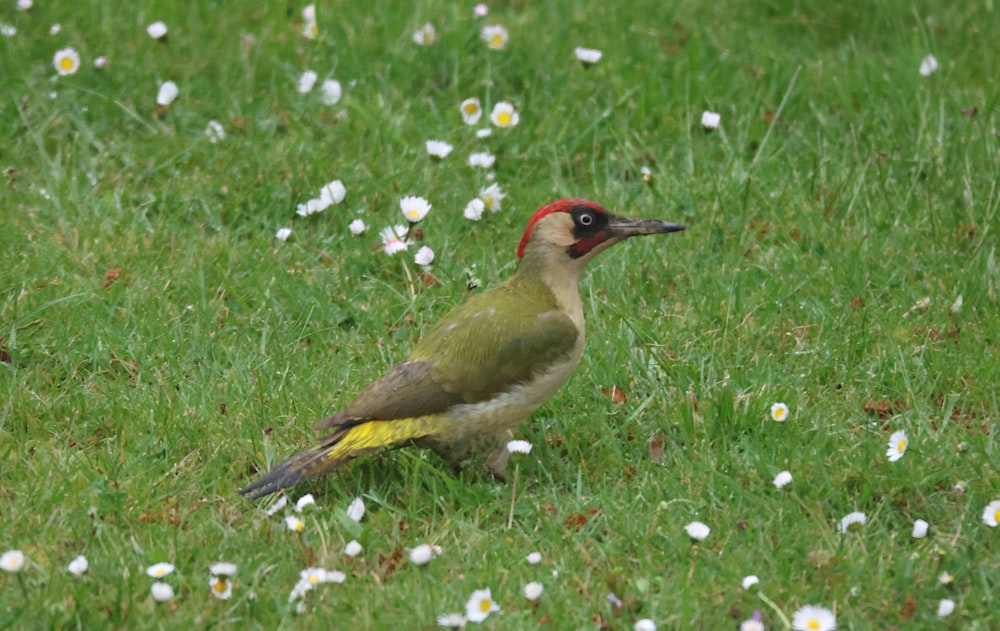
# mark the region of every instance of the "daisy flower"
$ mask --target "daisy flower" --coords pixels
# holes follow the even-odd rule
[[[427,214],[431,208],[431,206],[426,199],[418,196],[408,196],[400,199],[400,205],[401,211],[406,219],[411,223],[416,223],[422,220]]]
[[[516,126],[519,121],[519,115],[511,103],[504,101],[500,101],[495,105],[490,117],[492,123],[498,127],[504,128]]]
[[[210,565],[210,573],[214,576],[231,576],[237,572],[237,565],[229,562],[218,562]]]
[[[487,5],[483,3],[478,3],[473,9],[475,17],[485,17],[488,13],[488,9]]]
[[[710,533],[710,528],[702,522],[698,521],[694,521],[684,526],[684,528],[690,538],[696,541],[702,541],[706,539]]]
[[[147,575],[153,578],[162,578],[174,572],[176,567],[172,564],[165,562],[161,562],[150,566],[146,570]]]
[[[503,193],[499,184],[495,183],[480,191],[479,198],[483,201],[485,208],[493,212],[497,212],[501,210],[501,201],[507,196]]]
[[[21,550],[9,550],[0,555],[0,568],[10,573],[17,573],[23,568],[25,561],[25,556]]]
[[[648,183],[652,181],[652,173],[651,169],[647,166],[642,166],[640,169],[640,173],[644,182]]]
[[[80,64],[80,57],[76,50],[71,47],[67,47],[56,52],[53,59],[53,64],[58,74],[64,76],[75,74],[79,68]]]
[[[354,557],[358,556],[363,550],[362,546],[357,540],[352,540],[345,545],[344,552],[347,556]]]
[[[360,522],[363,518],[366,512],[365,505],[361,497],[356,497],[352,501],[347,509],[348,516],[355,522]],[[395,229],[398,234],[403,235],[405,232],[405,227],[397,225]],[[406,247],[404,243],[403,250]]]
[[[582,62],[585,67],[595,64],[602,58],[603,54],[601,50],[593,49],[582,47],[575,47],[574,52],[577,59]]]
[[[751,618],[742,621],[739,627],[739,631],[765,631],[765,627],[762,621],[762,616],[760,610],[755,610]]]
[[[485,589],[475,590],[467,601],[466,608],[466,616],[469,621],[480,623],[487,619],[490,613],[500,610],[499,605],[493,601],[491,594],[490,587]]]
[[[529,454],[532,448],[532,444],[528,441],[524,440],[512,440],[507,443],[507,449],[510,454]]]
[[[298,82],[298,92],[301,94],[309,93],[313,88],[318,78],[318,76],[316,72],[310,70],[306,70],[301,75]]]
[[[912,538],[924,538],[927,536],[929,525],[927,521],[921,519],[917,519],[914,523],[912,533]]]
[[[719,125],[721,121],[721,114],[707,110],[702,113],[701,120],[702,127],[707,131],[715,130]]]
[[[213,576],[208,580],[212,595],[221,600],[229,600],[232,595],[232,582],[227,578],[220,578],[217,576]]]
[[[845,533],[852,532],[860,529],[866,522],[866,514],[862,512],[852,512],[842,518],[838,526],[838,532]]]
[[[436,33],[435,28],[432,23],[426,23],[413,33],[412,38],[417,45],[428,46],[436,41]]]
[[[17,31],[16,27],[12,25],[0,22],[0,35],[7,37],[12,37],[16,35]]]
[[[774,486],[779,489],[792,482],[792,476],[790,472],[786,470],[778,473],[775,477],[773,481]]]
[[[297,501],[295,505],[295,511],[300,513],[304,510],[306,506],[315,505],[315,500],[313,494],[306,494]]]
[[[154,600],[158,602],[165,602],[171,600],[174,596],[174,589],[170,584],[158,581],[151,584],[151,595]]]
[[[210,120],[205,130],[205,134],[211,143],[214,145],[225,138],[225,131],[223,126],[217,120]]]
[[[954,576],[947,572],[948,571],[944,571],[939,574],[938,579],[939,583],[943,585],[947,585],[951,584],[954,580]]]
[[[744,590],[749,590],[753,587],[759,585],[759,578],[755,575],[747,575],[742,581],[741,585]]]
[[[780,402],[772,404],[770,411],[772,420],[779,422],[783,422],[788,419],[789,409],[785,403]]]
[[[822,607],[812,605],[808,605],[801,608],[795,612],[792,618],[792,628],[798,631],[831,631],[836,628],[836,620],[834,614],[829,610]]]
[[[17,9],[21,11],[26,11],[32,8],[33,4],[33,0],[17,0]]]
[[[414,260],[417,265],[424,266],[429,266],[433,262],[435,255],[432,249],[427,246],[423,246],[415,253]]]
[[[937,616],[942,618],[948,616],[952,614],[955,608],[955,604],[953,600],[949,599],[943,599],[939,602],[937,612]]]
[[[160,85],[156,99],[156,104],[163,106],[169,106],[176,98],[179,92],[178,87],[174,81],[166,81]]]
[[[290,515],[285,517],[286,527],[290,530],[296,532],[302,532],[304,528],[304,523],[300,518]]]
[[[890,462],[895,462],[901,459],[905,453],[908,445],[907,437],[904,430],[900,430],[893,433],[890,438],[886,454]]]
[[[1000,522],[1000,500],[996,500],[989,503],[984,509],[982,517],[984,523],[991,527],[996,527]]]
[[[479,221],[481,218],[485,209],[485,204],[480,198],[475,198],[467,204],[463,212],[463,216],[467,219],[474,221]]]
[[[469,125],[476,125],[480,119],[482,114],[482,110],[480,102],[478,98],[468,98],[461,103],[460,107],[460,111],[462,115],[463,122]]]
[[[541,596],[544,590],[544,588],[542,584],[538,582],[529,582],[524,587],[523,592],[526,599],[530,601],[538,600]]]
[[[540,563],[542,559],[542,555],[538,552],[531,552],[526,557],[526,561],[530,564],[536,564]]]
[[[383,245],[384,252],[389,255],[393,255],[408,249],[408,242],[404,240],[407,232],[406,226],[397,225],[383,229],[380,234]],[[351,506],[348,510],[349,516],[355,505],[353,501]],[[364,512],[363,503],[361,503],[360,515],[363,516]],[[356,498],[355,502],[360,501],[360,498]],[[354,521],[361,521],[359,517]]]
[[[464,615],[460,613],[449,613],[437,616],[436,621],[437,625],[441,627],[460,629],[464,629],[467,621]]]
[[[73,559],[67,566],[68,571],[76,576],[80,576],[88,571],[89,567],[89,564],[86,558],[82,554]]]
[[[108,56],[98,56],[94,61],[94,65],[96,69],[103,69],[105,68],[110,64]]]
[[[487,168],[491,168],[495,161],[495,156],[485,152],[476,152],[469,155],[469,165],[473,167]]]
[[[287,495],[280,495],[274,503],[267,509],[266,513],[268,516],[272,516],[281,510],[287,505],[288,499]]]
[[[320,200],[328,204],[338,204],[342,202],[346,195],[346,189],[341,180],[334,180],[325,185],[320,191]]]
[[[646,618],[638,620],[633,627],[634,631],[656,631],[657,626],[653,620]]]
[[[349,225],[349,229],[352,234],[357,235],[363,234],[367,229],[367,227],[364,222],[360,219],[354,219]]]
[[[428,140],[426,143],[426,150],[429,155],[439,158],[444,158],[453,150],[453,146],[444,141],[434,140]]]
[[[500,25],[485,25],[481,31],[481,38],[486,41],[489,48],[495,50],[503,49],[506,45],[509,39],[509,35],[506,29]]]
[[[304,21],[308,22],[317,20],[316,12],[316,8],[314,3],[306,5],[302,10],[301,15]]]
[[[61,24],[55,23],[50,26],[49,33],[50,36],[55,36],[61,32]]]
[[[492,129],[490,128],[477,129],[476,134],[477,138],[486,138],[492,136]]]
[[[922,76],[929,76],[934,73],[939,69],[939,62],[933,54],[929,54],[921,60],[919,68],[919,74]]]
[[[416,565],[424,565],[430,562],[434,556],[434,550],[432,546],[425,543],[417,546],[410,550],[409,555],[410,562]]]
[[[163,21],[155,21],[147,26],[147,32],[150,37],[156,40],[163,40],[166,36],[168,32],[168,27]]]
[[[342,97],[342,87],[339,81],[331,79],[326,79],[321,85],[321,100],[324,105],[334,105],[339,102]]]
[[[318,26],[318,22],[315,20],[305,20],[302,31],[302,36],[309,40],[313,40],[317,38],[319,33]]]

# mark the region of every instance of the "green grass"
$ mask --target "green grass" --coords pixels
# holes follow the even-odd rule
[[[468,4],[319,3],[320,39],[302,41],[299,4],[105,3],[89,1],[0,10],[18,34],[0,38],[0,143],[5,174],[0,190],[0,550],[22,549],[29,560],[21,574],[0,574],[0,628],[432,628],[437,614],[461,610],[472,590],[488,586],[504,610],[483,624],[489,628],[626,629],[647,616],[664,628],[731,629],[758,608],[771,629],[804,603],[836,609],[839,629],[997,627],[1000,532],[982,523],[983,507],[1000,496],[996,434],[1000,376],[998,74],[995,43],[1000,17],[993,3],[769,1],[728,8],[712,2],[502,2],[486,18],[511,30],[507,50],[489,51]],[[411,448],[357,461],[337,475],[294,490],[317,494],[300,535],[235,491],[315,438],[310,427],[405,355],[421,331],[466,294],[466,268],[491,285],[512,273],[519,235],[534,208],[561,196],[586,196],[620,212],[688,223],[685,234],[631,241],[602,256],[582,283],[589,340],[579,372],[520,432],[536,447],[519,461],[512,527],[507,526],[514,486],[453,474],[433,456]],[[421,224],[441,287],[422,285],[411,253],[390,258],[375,250],[378,229],[400,221],[398,197],[422,194],[435,208]],[[460,121],[457,105],[468,96],[517,104],[521,123],[482,142]],[[488,181],[464,163],[482,145],[498,156],[495,176],[508,194],[502,212],[469,223],[460,212]],[[310,593],[304,615],[286,601],[301,568],[338,567],[349,579]],[[344,99],[333,107],[294,88],[307,67],[344,83]],[[299,219],[293,211],[332,178],[346,183],[347,200],[318,215]],[[174,601],[153,603],[143,568],[160,560],[177,564]],[[233,599],[219,602],[208,593],[208,565],[219,559],[239,564]],[[75,46],[84,62],[75,76],[54,77],[52,54]],[[443,554],[421,569],[405,562],[406,549],[425,541],[442,546]],[[176,80],[181,96],[163,112],[153,111],[158,80]],[[888,436],[905,428],[912,444],[902,461],[886,462]],[[428,20],[436,25],[439,40],[428,49],[413,45],[409,34]],[[574,45],[601,48],[605,58],[586,71],[571,56]],[[869,517],[859,533],[838,534],[838,519],[856,509]],[[423,151],[431,137],[450,141],[457,149],[440,164]],[[692,545],[682,527],[697,518],[713,528],[708,540]],[[722,113],[722,128],[706,135],[698,123],[705,108]],[[166,44],[149,39],[144,26],[160,18],[171,28]],[[343,510],[358,495],[370,509],[359,527]],[[203,135],[209,119],[222,121],[228,137],[213,146]],[[524,600],[521,587],[537,579],[547,590],[537,605]],[[767,410],[777,400],[790,405],[789,422],[772,423]],[[940,72],[921,78],[917,67],[928,52],[940,59]],[[940,623],[934,614],[942,597],[958,603],[954,615]],[[92,568],[80,579],[64,569],[80,553]],[[793,472],[793,485],[778,492],[770,481],[783,468]],[[366,548],[355,560],[342,555],[343,544],[356,537]],[[926,540],[909,536],[916,518],[931,522]],[[346,227],[359,215],[371,230],[358,239]],[[761,576],[760,593],[739,588],[747,573]],[[605,390],[620,387],[628,401],[613,404]],[[273,238],[283,225],[294,229],[288,243]],[[107,70],[93,69],[98,54],[111,58]],[[523,561],[537,549],[542,565]]]

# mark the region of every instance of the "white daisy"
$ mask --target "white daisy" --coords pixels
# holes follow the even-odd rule
[[[358,556],[363,550],[362,545],[356,540],[352,540],[345,545],[344,552],[347,556],[354,557]]]
[[[285,519],[287,529],[296,532],[302,532],[304,529],[304,523],[301,519],[297,517],[292,515],[287,515]]]
[[[435,257],[435,254],[431,248],[427,246],[422,246],[416,253],[414,257],[415,264],[426,267],[430,265],[433,261]]]
[[[268,516],[272,516],[281,510],[287,505],[288,499],[287,495],[280,495],[272,505],[268,508],[266,512]]]
[[[495,183],[480,191],[479,198],[483,201],[485,208],[493,212],[497,212],[501,210],[501,203],[505,196],[499,184]]]
[[[435,28],[432,23],[426,23],[413,33],[412,38],[415,43],[419,45],[428,46],[436,41],[436,33]]]
[[[175,100],[179,93],[179,89],[175,82],[171,81],[166,81],[160,85],[156,99],[157,104],[163,106],[168,106]]]
[[[298,82],[298,92],[302,94],[309,93],[313,88],[318,78],[318,76],[316,72],[310,70],[306,70],[301,75]]]
[[[88,571],[89,567],[89,564],[86,558],[82,554],[73,559],[67,566],[68,571],[76,576],[80,576]]]
[[[929,76],[934,73],[939,69],[939,62],[933,54],[929,54],[921,60],[919,68],[919,74],[922,76]]]
[[[467,204],[463,212],[463,216],[467,219],[474,221],[479,221],[481,218],[485,210],[485,204],[480,198],[475,198]]]
[[[467,621],[464,615],[460,613],[450,613],[437,616],[436,620],[437,626],[456,629],[464,629],[466,625]]]
[[[498,127],[503,128],[512,127],[517,125],[519,121],[519,115],[511,103],[504,101],[500,101],[495,105],[490,117],[492,123]]]
[[[287,239],[291,236],[292,232],[291,228],[283,227],[276,232],[275,236],[278,240],[283,242],[288,240]]]
[[[866,515],[862,512],[852,512],[842,518],[838,526],[838,531],[842,533],[846,533],[858,530],[866,523]]]
[[[601,50],[579,47],[575,47],[574,52],[577,59],[587,66],[595,64],[602,58],[603,54]]]
[[[707,538],[710,533],[710,528],[702,522],[698,521],[694,521],[684,526],[684,528],[690,538],[697,541],[701,541]]]
[[[25,561],[25,556],[21,550],[9,550],[0,555],[0,568],[10,573],[17,573],[23,568]]]
[[[162,40],[168,34],[168,27],[163,21],[155,21],[147,26],[147,32],[150,37],[157,40]]]
[[[834,614],[829,610],[822,607],[812,605],[808,605],[801,608],[794,613],[792,620],[792,627],[797,631],[831,631],[836,628],[836,620]]]
[[[475,17],[485,17],[488,13],[488,9],[487,5],[483,3],[478,3],[473,9]]]
[[[633,627],[634,631],[656,631],[657,626],[653,620],[646,618],[638,620]]]
[[[380,234],[385,254],[394,255],[407,249],[409,244],[405,239],[407,231],[406,227],[401,225],[397,225],[383,229]],[[360,513],[362,517],[364,513],[363,504],[362,502]],[[360,498],[356,498],[355,502],[360,501]],[[355,521],[361,521],[359,516]],[[352,502],[352,508],[356,505]],[[351,509],[348,510],[350,515]]]
[[[217,576],[210,576],[209,583],[212,595],[221,600],[229,600],[232,595],[232,582],[227,578],[221,578]]]
[[[427,214],[431,208],[431,206],[426,199],[418,196],[408,196],[400,199],[400,209],[405,218],[411,223],[416,223],[422,220]]]
[[[322,201],[327,202],[327,206],[330,204],[338,204],[342,202],[346,195],[346,189],[341,180],[334,180],[325,185],[320,191],[320,198]]]
[[[94,61],[94,66],[98,69],[103,69],[105,68],[110,64],[108,56],[98,56]]]
[[[67,47],[56,52],[53,59],[53,63],[56,70],[59,75],[64,76],[75,74],[79,68],[80,64],[80,57],[76,50],[71,47]]]
[[[235,574],[238,568],[236,564],[228,562],[218,562],[210,565],[210,574],[214,576],[231,576]]]
[[[904,430],[900,430],[893,433],[890,438],[886,454],[890,462],[895,462],[901,459],[905,453],[908,445],[907,435]]]
[[[538,552],[531,552],[526,557],[526,561],[530,564],[536,564],[540,563],[542,559],[542,555]]]
[[[983,522],[990,527],[997,527],[1000,522],[1000,500],[996,500],[989,503],[984,509],[982,516]]]
[[[717,128],[721,121],[721,114],[707,110],[702,113],[701,120],[702,127],[706,130],[713,130]]]
[[[775,477],[773,481],[774,486],[779,489],[792,482],[792,476],[790,472],[786,470],[778,473]]]
[[[206,136],[213,145],[217,143],[225,138],[225,130],[221,123],[215,120],[210,120],[206,128],[205,133]]]
[[[780,402],[772,404],[770,411],[771,417],[774,421],[783,422],[787,419],[789,412],[788,406],[784,403]]]
[[[425,543],[412,548],[409,553],[409,558],[410,562],[416,565],[424,565],[430,562],[434,556],[434,551],[431,545]]]
[[[486,138],[492,136],[492,129],[490,128],[477,129],[476,134],[477,138]]]
[[[174,589],[170,584],[158,581],[153,583],[151,586],[151,595],[154,600],[158,602],[165,602],[171,600],[174,596]]]
[[[528,441],[524,440],[512,440],[507,443],[507,449],[510,454],[529,454],[532,448],[532,444]]]
[[[744,577],[741,584],[744,590],[749,590],[755,586],[759,585],[759,578],[755,575],[749,575]]]
[[[469,161],[470,166],[482,168],[491,168],[495,161],[495,156],[485,152],[475,152],[470,154]]]
[[[146,570],[147,575],[153,578],[162,578],[174,572],[176,567],[172,564],[165,562],[161,562],[150,566]]]
[[[489,48],[495,50],[503,49],[509,41],[509,35],[506,29],[500,25],[485,25],[481,31],[481,38],[486,41]]]
[[[431,156],[444,159],[453,149],[453,146],[446,142],[437,140],[428,140],[425,144],[427,153]]]
[[[321,100],[324,105],[333,105],[339,102],[342,97],[342,87],[339,81],[331,79],[326,79],[321,86]]]
[[[462,115],[463,122],[469,125],[475,125],[479,121],[482,114],[482,109],[478,98],[468,98],[461,103],[460,107],[460,111]]]
[[[912,538],[924,538],[927,536],[929,525],[927,521],[921,519],[917,519],[914,523],[912,533]]]
[[[363,518],[366,511],[364,502],[361,497],[355,497],[352,501],[347,509],[348,516],[355,522],[360,522]],[[397,225],[395,228],[401,237],[405,232],[405,227]]]
[[[352,234],[357,235],[363,234],[367,229],[367,227],[362,219],[354,219],[349,225],[349,229]]]
[[[306,5],[302,10],[301,15],[304,21],[308,22],[317,20],[316,12],[316,8],[314,3]]]
[[[466,616],[469,621],[480,623],[487,619],[490,613],[500,610],[499,605],[493,601],[491,594],[490,587],[485,589],[475,590],[467,601],[466,608]]]
[[[295,505],[295,511],[301,513],[308,506],[315,506],[315,500],[313,494],[306,494],[298,499]]]
[[[949,599],[943,599],[939,602],[937,612],[937,616],[942,618],[948,616],[952,614],[955,608],[955,604],[953,600]]]
[[[529,582],[524,587],[523,592],[526,599],[530,601],[538,600],[541,596],[544,590],[544,588],[542,584],[538,582]]]

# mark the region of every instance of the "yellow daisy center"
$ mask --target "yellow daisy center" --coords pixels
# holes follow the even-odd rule
[[[313,36],[314,37],[318,35],[318,24],[314,22],[309,25],[308,30],[309,34]]]
[[[488,613],[491,608],[491,603],[489,599],[481,599],[479,606],[480,611],[484,613]]]
[[[902,454],[905,450],[907,446],[907,442],[904,438],[903,440],[900,440],[897,446],[897,451]]]
[[[994,514],[994,519],[996,522],[1000,522],[1000,509],[998,509]]]
[[[226,591],[226,582],[219,580],[221,581],[216,581],[212,588],[218,593],[222,593]]]
[[[491,37],[490,41],[490,45],[497,48],[501,47],[503,44],[503,39],[501,35],[497,34]]]
[[[506,126],[510,125],[513,116],[509,113],[505,112],[498,115],[498,121],[501,126]]]
[[[471,115],[475,114],[480,108],[474,103],[469,103],[464,106],[464,110],[466,114]]]
[[[72,70],[75,64],[71,57],[66,56],[61,59],[59,63],[60,67],[64,70]]]
[[[406,211],[406,213],[409,218],[415,219],[419,218],[419,213],[416,209],[411,209]]]
[[[775,417],[779,419],[783,418],[784,417],[786,413],[784,409],[785,408],[777,408],[775,411]]]
[[[491,209],[494,202],[494,198],[492,196],[488,196],[483,199],[484,204],[487,209]]]
[[[319,576],[315,574],[309,576],[308,580],[310,583],[315,584],[319,583]]]
[[[807,623],[807,627],[810,629],[820,629],[820,624],[818,620],[814,619],[810,619]]]

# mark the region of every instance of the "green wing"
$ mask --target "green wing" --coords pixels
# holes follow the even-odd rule
[[[535,373],[544,370],[573,351],[580,333],[570,318],[558,309],[551,291],[543,285],[532,288],[522,284],[515,289],[506,284],[473,296],[450,312],[423,336],[406,361],[399,364],[388,374],[368,387],[343,411],[319,422],[315,428],[349,425],[368,420],[389,420],[416,417],[443,412],[453,405],[483,401],[517,384],[530,380]]]

